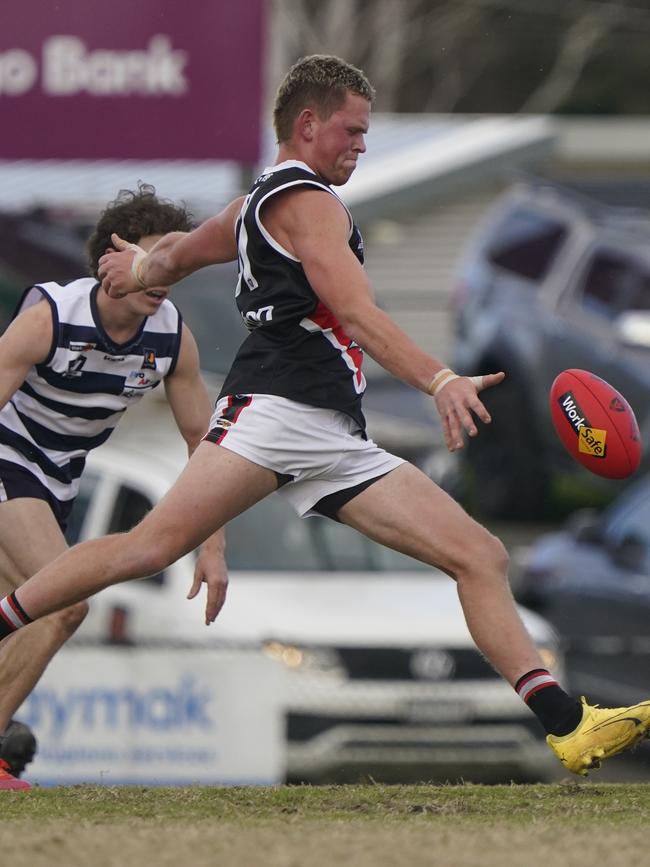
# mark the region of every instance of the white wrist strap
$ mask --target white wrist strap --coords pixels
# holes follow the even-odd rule
[[[432,396],[436,396],[441,389],[453,379],[460,378],[450,368],[442,368],[432,379],[427,390]]]
[[[141,250],[136,250],[134,257],[131,264],[131,272],[138,285],[143,289],[149,288],[147,283],[144,280],[141,274],[141,270],[144,259],[147,253]]]
[[[432,379],[427,390],[429,394],[435,397],[449,382],[460,377],[449,368],[443,368]],[[467,377],[479,392],[483,387],[484,376],[480,375],[476,376]]]

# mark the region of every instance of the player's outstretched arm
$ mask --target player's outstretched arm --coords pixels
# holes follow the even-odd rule
[[[244,199],[240,197],[234,200],[219,214],[205,221],[196,229],[189,233],[177,232],[167,234],[156,243],[148,253],[115,235],[111,236],[115,250],[109,250],[100,258],[98,272],[104,290],[113,297],[120,297],[126,294],[160,286],[169,286],[203,267],[235,260],[237,256],[235,233],[235,223]]]
[[[452,451],[463,447],[463,430],[470,436],[478,435],[475,417],[486,423],[490,422],[490,415],[478,397],[479,390],[499,383],[505,377],[503,373],[484,376],[480,383],[453,375],[443,381],[435,378],[447,368],[442,362],[420,349],[394,321],[376,305],[368,278],[348,245],[349,221],[345,211],[334,197],[319,191],[304,191],[286,195],[283,204],[267,214],[286,247],[300,259],[311,286],[324,303],[337,317],[348,335],[352,338],[387,371],[409,384],[435,397],[436,405],[442,419],[445,442]]]
[[[179,430],[187,444],[189,456],[195,449],[208,429],[212,407],[205,384],[201,376],[198,350],[195,338],[187,326],[183,325],[178,359],[174,373],[165,379],[166,395]],[[228,574],[225,556],[225,532],[221,527],[201,545],[195,568],[193,582],[187,598],[192,599],[198,594],[203,584],[207,586],[207,595],[204,620],[207,625],[214,621],[225,602],[228,584]]]

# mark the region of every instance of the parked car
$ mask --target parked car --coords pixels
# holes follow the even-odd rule
[[[483,395],[494,420],[464,449],[463,468],[471,489],[470,503],[485,516],[534,519],[548,513],[560,478],[578,481],[585,498],[611,499],[626,483],[603,481],[586,473],[566,455],[552,428],[547,398],[555,375],[567,368],[584,368],[605,379],[625,395],[637,415],[643,437],[650,436],[650,215],[603,206],[542,181],[516,184],[494,206],[469,245],[460,264],[455,302],[455,368],[465,375],[506,370],[506,381]]]
[[[538,722],[476,650],[465,626],[453,581],[437,571],[371,542],[343,525],[320,518],[299,519],[279,497],[270,497],[228,525],[229,594],[225,607],[212,627],[203,626],[203,600],[187,601],[195,557],[188,555],[157,576],[108,588],[93,599],[90,614],[78,636],[78,641],[258,647],[292,674],[286,681],[287,781],[355,780],[368,773],[375,779],[398,780],[418,779],[533,780],[553,778],[559,767],[545,745]],[[166,437],[161,420],[146,416],[142,427],[132,424],[91,455],[70,529],[69,541],[127,529],[160,498],[176,478],[185,460],[177,435]],[[555,669],[562,666],[556,633],[541,616],[521,610],[528,628],[542,649],[546,662]]]
[[[563,530],[543,535],[522,555],[516,588],[517,598],[549,619],[560,634],[566,653],[567,678],[572,691],[588,695],[590,700],[611,706],[625,706],[650,697],[650,678],[648,674],[650,659],[650,475],[641,478],[602,512],[580,511],[573,516]]]

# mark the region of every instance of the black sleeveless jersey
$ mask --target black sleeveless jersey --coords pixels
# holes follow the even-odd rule
[[[221,390],[220,396],[257,393],[273,394],[313,406],[333,409],[348,413],[365,429],[361,398],[366,384],[362,369],[363,350],[345,333],[334,315],[320,300],[310,286],[300,261],[281,246],[264,227],[260,215],[264,203],[273,195],[292,187],[307,186],[322,190],[324,195],[334,195],[348,214],[350,225],[349,245],[356,256],[363,264],[363,240],[347,208],[329,185],[302,162],[288,161],[267,169],[257,180],[245,200],[236,225],[239,273],[236,294],[238,309],[250,333],[240,348]]]

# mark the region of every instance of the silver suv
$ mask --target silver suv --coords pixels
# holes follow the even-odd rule
[[[493,207],[466,251],[460,267],[455,298],[455,368],[466,375],[505,369],[506,382],[483,396],[494,420],[465,449],[462,477],[469,506],[489,517],[535,518],[582,504],[586,498],[592,505],[610,499],[625,483],[599,480],[573,463],[563,450],[553,430],[548,409],[548,394],[555,376],[565,368],[584,368],[602,377],[624,394],[636,412],[643,437],[650,425],[650,215],[635,211],[605,207],[543,181],[517,184]]]

